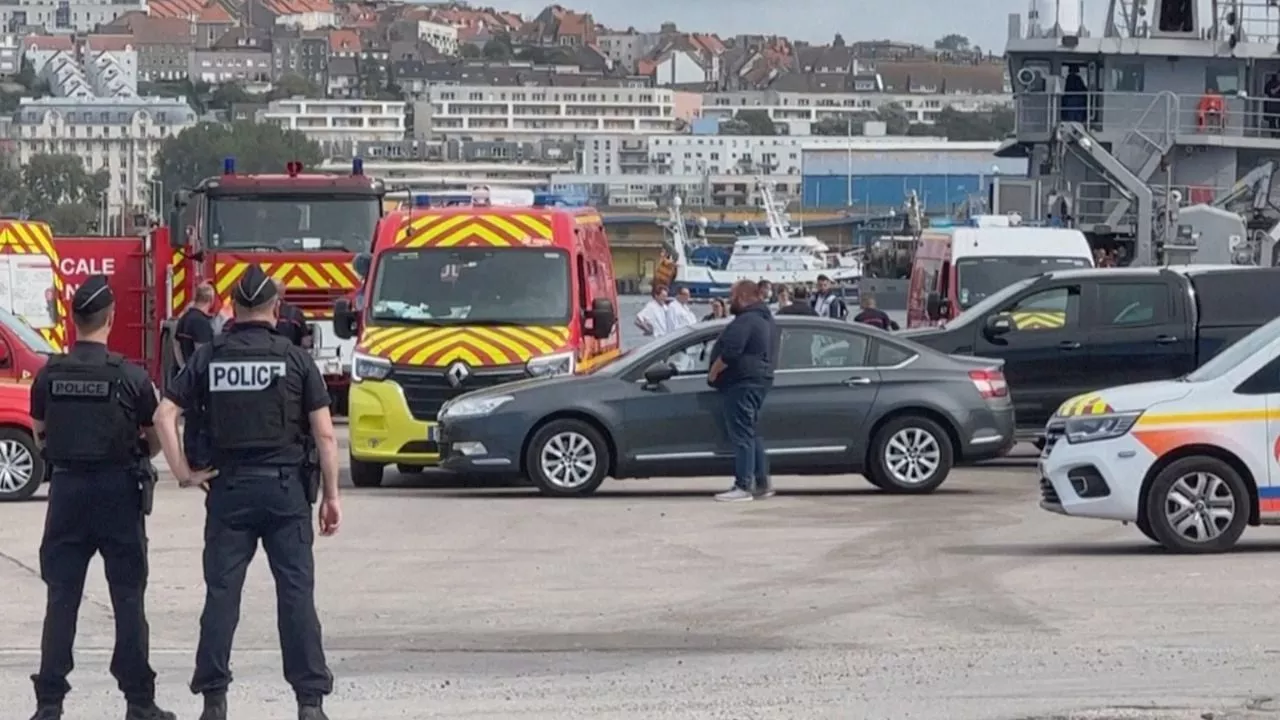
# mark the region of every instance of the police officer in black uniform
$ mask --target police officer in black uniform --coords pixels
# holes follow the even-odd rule
[[[103,274],[90,277],[74,294],[72,312],[78,340],[68,354],[53,356],[36,377],[32,386],[30,411],[47,460],[53,470],[44,535],[40,549],[41,575],[47,586],[47,607],[44,621],[39,672],[33,677],[38,708],[32,720],[60,720],[64,696],[71,690],[66,678],[73,666],[73,644],[88,565],[95,551],[102,556],[115,619],[116,638],[110,669],[127,701],[126,720],[174,720],[175,715],[155,706],[155,674],[149,663],[149,630],[143,602],[148,572],[144,516],[149,510],[151,482],[141,464],[160,448],[151,420],[157,405],[156,392],[145,371],[106,349],[114,315],[114,298]]]
[[[246,570],[261,540],[276,581],[278,621],[285,677],[295,691],[301,720],[327,720],[321,705],[333,682],[325,660],[314,598],[313,528],[309,512],[317,494],[306,453],[307,435],[314,440],[324,492],[319,511],[320,533],[331,536],[340,526],[337,448],[324,381],[309,355],[276,332],[279,292],[259,267],[251,266],[233,291],[236,320],[231,330],[200,349],[167,390],[156,415],[156,427],[168,461],[181,486],[200,485],[208,490],[203,566],[207,592],[191,690],[204,696],[203,720],[226,720],[226,692],[231,680],[229,660]],[[193,471],[187,464],[178,441],[178,419],[185,408],[198,409],[210,446],[213,470]]]

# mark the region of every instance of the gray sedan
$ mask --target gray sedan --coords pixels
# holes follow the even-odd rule
[[[803,316],[777,317],[781,335],[776,375],[759,423],[774,475],[863,473],[872,484],[889,492],[928,493],[940,486],[955,463],[980,461],[1004,454],[1013,444],[1014,413],[999,360],[950,356],[866,326]],[[547,496],[582,496],[594,492],[606,478],[683,477],[731,474],[732,452],[720,421],[720,395],[705,382],[711,350],[726,320],[694,325],[635,349],[589,375],[525,380],[465,394],[447,403],[440,411],[440,444],[443,467],[463,473],[524,474]]]

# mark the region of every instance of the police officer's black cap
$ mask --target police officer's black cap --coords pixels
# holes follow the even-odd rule
[[[109,286],[107,276],[99,274],[89,277],[74,293],[72,301],[72,308],[74,313],[80,315],[90,315],[106,308],[114,303],[114,296]]]
[[[257,265],[250,265],[235,287],[234,296],[235,303],[246,308],[253,308],[263,306],[276,297],[277,290],[270,276]]]

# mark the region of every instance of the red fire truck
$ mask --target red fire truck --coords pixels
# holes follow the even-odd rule
[[[176,194],[168,225],[140,237],[54,238],[67,296],[92,273],[113,275],[118,305],[112,349],[146,365],[159,383],[173,369],[172,325],[189,304],[198,283],[211,282],[221,304],[227,304],[235,284],[251,264],[257,264],[286,285],[286,299],[300,308],[314,329],[312,354],[341,405],[349,382],[353,340],[341,340],[332,330],[333,301],[353,293],[361,281],[352,264],[355,254],[369,250],[382,207],[384,184],[363,174],[362,161],[354,160],[351,175],[305,174],[300,163],[290,162],[282,175],[238,175],[232,158],[225,161],[223,174]]]

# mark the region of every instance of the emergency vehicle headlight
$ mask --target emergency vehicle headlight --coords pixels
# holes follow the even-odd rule
[[[356,382],[368,380],[383,380],[391,374],[391,363],[384,359],[357,353],[353,355],[351,370],[351,381]]]
[[[454,419],[489,415],[505,404],[513,400],[513,396],[487,396],[488,397],[465,398],[459,398],[445,405],[440,412],[440,419]]]
[[[575,367],[575,355],[572,351],[532,358],[526,365],[527,372],[533,377],[547,377],[559,375],[568,375],[573,374]]]
[[[1109,439],[1120,437],[1128,433],[1142,414],[1141,412],[1074,417],[1066,421],[1065,436],[1069,443],[1076,444]]]

